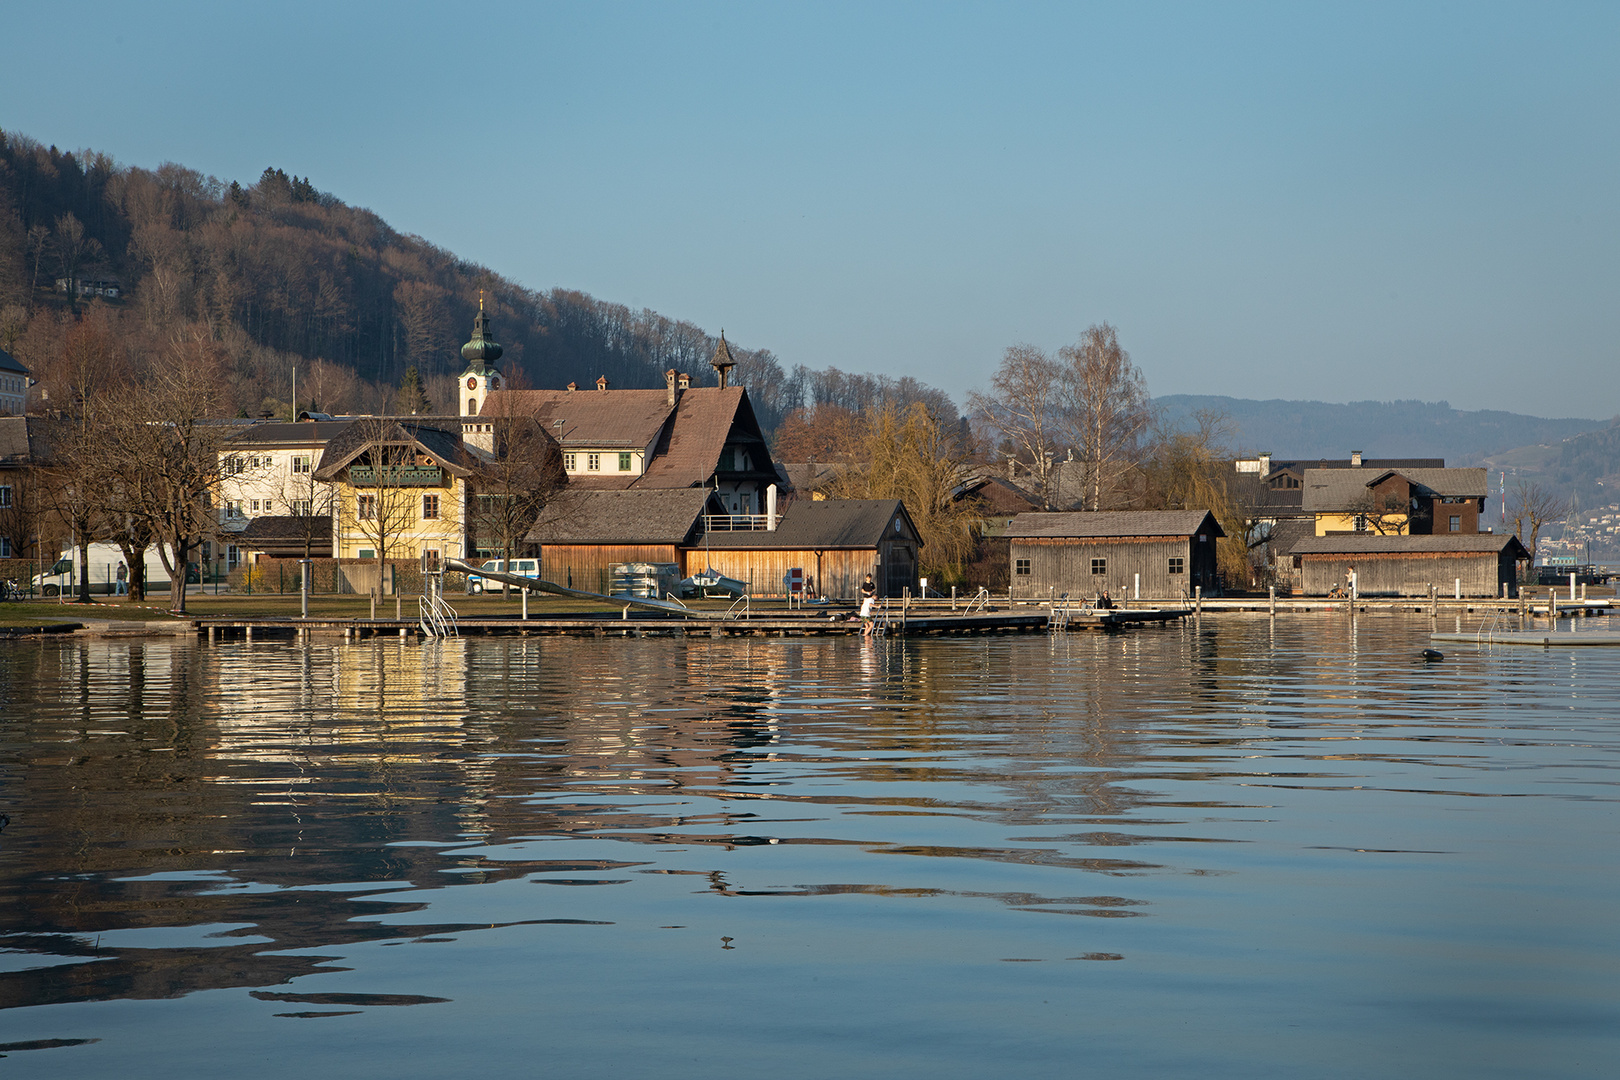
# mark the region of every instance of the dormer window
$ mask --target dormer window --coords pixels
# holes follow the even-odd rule
[[[595,472],[600,471],[601,463],[601,455],[598,453],[591,453],[587,455],[587,471]]]

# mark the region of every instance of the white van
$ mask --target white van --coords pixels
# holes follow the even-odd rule
[[[72,595],[77,592],[79,579],[78,566],[80,549],[75,545],[64,550],[54,565],[31,579],[34,596],[55,597],[63,594]],[[88,546],[89,585],[91,594],[112,594],[117,592],[117,567],[124,563],[124,556],[118,545],[94,543]],[[168,591],[170,584],[169,576],[155,547],[149,547],[145,554],[146,566],[145,581],[147,592]],[[201,579],[195,569],[188,569],[188,582],[193,583]]]
[[[487,571],[504,572],[523,577],[536,579],[540,578],[539,560],[535,558],[518,558],[511,561],[512,568],[508,571],[503,559],[494,559],[485,561],[480,568]],[[485,589],[485,580],[476,574],[468,574],[467,579],[467,589],[469,593],[482,593]],[[495,581],[489,581],[487,586],[492,590],[498,590],[502,583]]]

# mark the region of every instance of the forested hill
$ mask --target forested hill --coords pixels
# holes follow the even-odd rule
[[[1479,465],[1486,456],[1533,444],[1555,444],[1582,433],[1608,427],[1608,420],[1549,419],[1498,411],[1460,411],[1445,402],[1368,401],[1339,404],[1309,401],[1259,400],[1197,395],[1171,395],[1154,399],[1172,421],[1204,409],[1224,413],[1232,423],[1234,445],[1246,452],[1269,451],[1279,458],[1346,458],[1356,449],[1371,457],[1442,457],[1452,467]]]
[[[417,367],[438,407],[451,408],[454,376],[463,369],[457,349],[468,336],[482,287],[497,339],[506,347],[502,367],[537,387],[589,386],[603,374],[617,387],[660,387],[668,367],[691,373],[698,385],[711,384],[714,338],[693,324],[563,289],[533,292],[317,189],[310,180],[269,168],[249,186],[215,179],[171,163],[153,170],[121,167],[103,153],[65,153],[14,133],[0,132],[0,343],[37,372],[46,372],[62,316],[104,301],[117,319],[139,319],[148,330],[204,323],[227,355],[232,400],[248,412],[287,407],[289,366],[298,362],[302,402],[333,411],[383,408],[408,367]],[[899,384],[880,377],[784,368],[769,351],[732,345],[735,380],[747,386],[762,424],[770,430],[788,410],[827,394],[895,391]],[[113,301],[70,300],[58,280],[90,283],[117,279],[123,294]],[[908,387],[912,395],[936,393],[921,385]]]

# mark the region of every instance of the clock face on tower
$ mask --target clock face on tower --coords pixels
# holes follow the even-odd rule
[[[468,389],[476,389],[477,385],[477,381],[476,377],[469,377],[467,380],[467,385]]]

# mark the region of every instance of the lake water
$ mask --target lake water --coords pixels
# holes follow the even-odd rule
[[[1444,661],[1424,663],[1428,618],[1342,615],[1219,618],[1121,634],[930,639],[467,639],[436,644],[50,640],[0,644],[0,1073],[8,1077],[826,1077],[830,1076],[1593,1077],[1620,1074],[1620,650],[1447,649]]]

